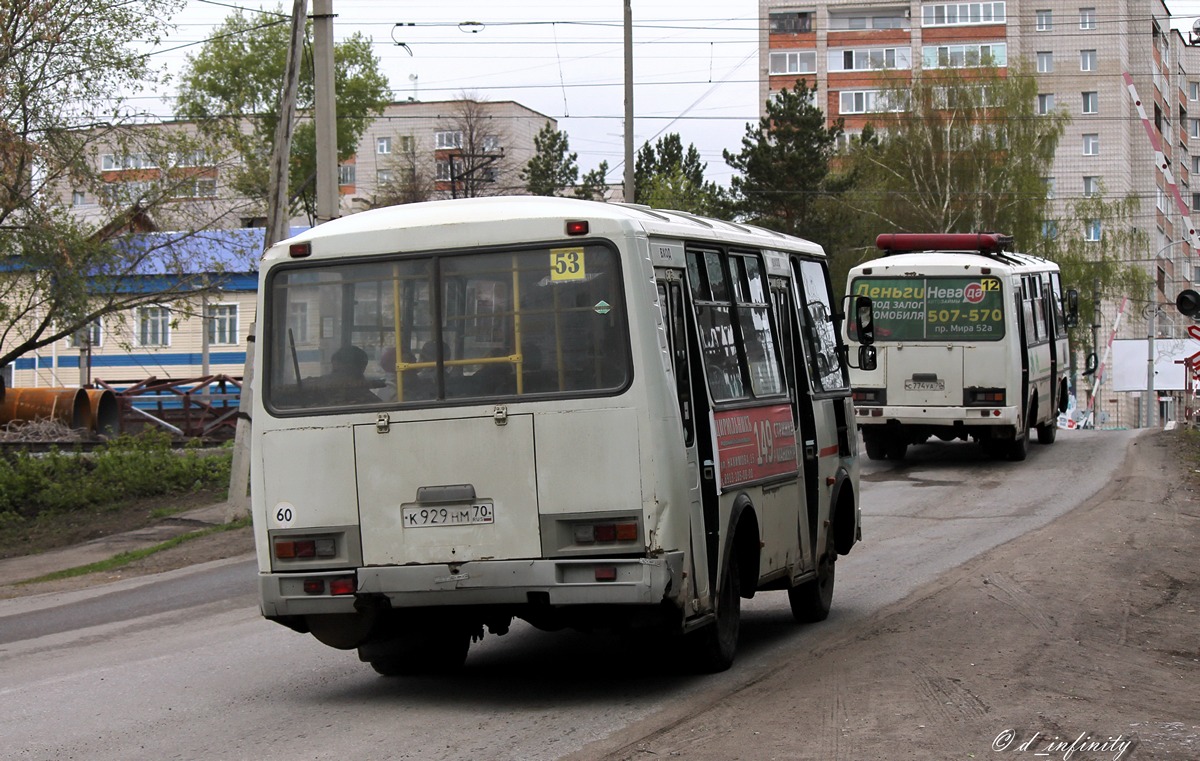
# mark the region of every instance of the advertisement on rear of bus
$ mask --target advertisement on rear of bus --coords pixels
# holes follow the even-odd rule
[[[1002,339],[1004,335],[1004,302],[1002,284],[998,277],[864,277],[853,280],[852,293],[857,296],[869,296],[874,303],[875,341],[947,341],[954,340],[989,341]]]
[[[797,472],[797,453],[795,429],[790,405],[771,406],[716,412],[714,416],[721,484],[722,491],[736,485]]]

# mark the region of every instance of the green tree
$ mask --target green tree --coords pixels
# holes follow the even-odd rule
[[[801,80],[791,89],[784,89],[765,104],[766,113],[756,125],[747,125],[739,153],[723,152],[726,163],[738,172],[731,181],[734,208],[739,217],[768,228],[810,239],[829,247],[830,209],[829,199],[842,186],[831,177],[831,161],[843,129],[841,118],[829,127],[823,112],[814,104],[815,90]]]
[[[248,16],[239,11],[227,17],[195,56],[189,56],[181,74],[176,113],[179,118],[197,122],[216,145],[231,146],[243,164],[232,183],[244,197],[266,199],[269,180],[269,159],[273,149],[290,38],[290,19],[279,7],[273,12],[262,12]],[[337,123],[337,149],[339,161],[352,156],[366,127],[391,100],[391,90],[368,38],[357,32],[334,46]],[[290,196],[311,214],[315,204],[315,126],[310,119],[296,124],[290,158]],[[312,66],[302,68],[297,99],[298,112],[312,112],[315,96]],[[306,30],[306,39],[311,39],[311,23]]]
[[[893,231],[935,232],[998,231],[1013,235],[1027,250],[1038,239],[1049,209],[1045,182],[1060,138],[1070,117],[1061,111],[1043,115],[1036,114],[1038,80],[1025,74],[1020,65],[1013,65],[1003,77],[996,69],[946,70],[911,81],[885,81],[874,124],[879,140],[859,142],[850,153],[859,192],[847,195],[848,204],[873,222],[880,232]]]
[[[521,171],[520,176],[530,194],[541,196],[555,196],[560,194],[563,189],[574,185],[578,177],[577,153],[570,152],[569,138],[566,132],[557,129],[548,121],[534,138],[535,154]]]
[[[685,151],[678,133],[668,133],[653,144],[647,143],[638,151],[635,166],[635,199],[637,203],[707,215],[720,215],[725,209],[724,192],[716,183],[706,182],[704,176],[707,164],[701,160],[699,151],[690,143]]]
[[[5,3],[0,18],[0,260],[0,365],[80,331],[98,318],[120,314],[137,305],[174,301],[204,285],[200,276],[190,274],[217,267],[200,252],[184,257],[172,245],[135,247],[125,244],[124,233],[139,221],[169,210],[178,185],[195,178],[176,175],[169,160],[197,147],[166,133],[129,128],[133,121],[127,99],[164,79],[148,67],[143,46],[161,41],[168,18],[184,5],[177,0],[149,0],[136,4],[106,0],[33,0]],[[115,194],[100,172],[100,155],[138,156],[153,165],[133,195]],[[82,195],[104,212],[93,222],[82,222],[68,206],[74,194]],[[131,279],[152,271],[161,278],[153,292],[130,287]]]
[[[574,197],[586,200],[605,201],[608,187],[607,176],[609,169],[607,161],[602,161],[597,168],[585,173],[576,187],[574,193]]]

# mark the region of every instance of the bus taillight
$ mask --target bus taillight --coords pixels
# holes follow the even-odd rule
[[[638,522],[634,522],[620,522],[589,524],[577,524],[574,528],[574,538],[576,543],[583,544],[638,541]]]
[[[277,540],[274,544],[275,555],[276,559],[293,559],[330,558],[336,556],[336,543],[332,537],[321,537],[319,538],[300,538]]]
[[[965,389],[965,397],[964,402],[965,406],[998,405],[1005,405],[1006,394],[1004,389],[973,388]]]

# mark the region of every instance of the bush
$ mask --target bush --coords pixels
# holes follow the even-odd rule
[[[52,451],[44,454],[34,454],[24,451],[8,458],[0,458],[0,515],[31,517],[50,511],[68,511],[113,504],[140,497],[182,493],[226,486],[229,480],[231,449],[205,450],[195,441],[181,450],[173,449],[168,434],[148,432],[133,436],[121,436],[91,453]]]

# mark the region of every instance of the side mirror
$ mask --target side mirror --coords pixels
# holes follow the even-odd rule
[[[877,367],[877,350],[875,346],[871,345],[860,345],[858,349],[858,368],[867,371],[874,371]]]
[[[859,343],[868,346],[874,343],[873,301],[867,296],[855,296],[853,304],[855,317],[856,337]]]
[[[1074,327],[1078,325],[1079,303],[1079,295],[1077,290],[1073,289],[1069,289],[1065,295],[1065,317],[1067,327]]]
[[[1095,352],[1091,352],[1086,359],[1086,365],[1083,374],[1085,376],[1089,376],[1095,373],[1098,368],[1098,357]]]

